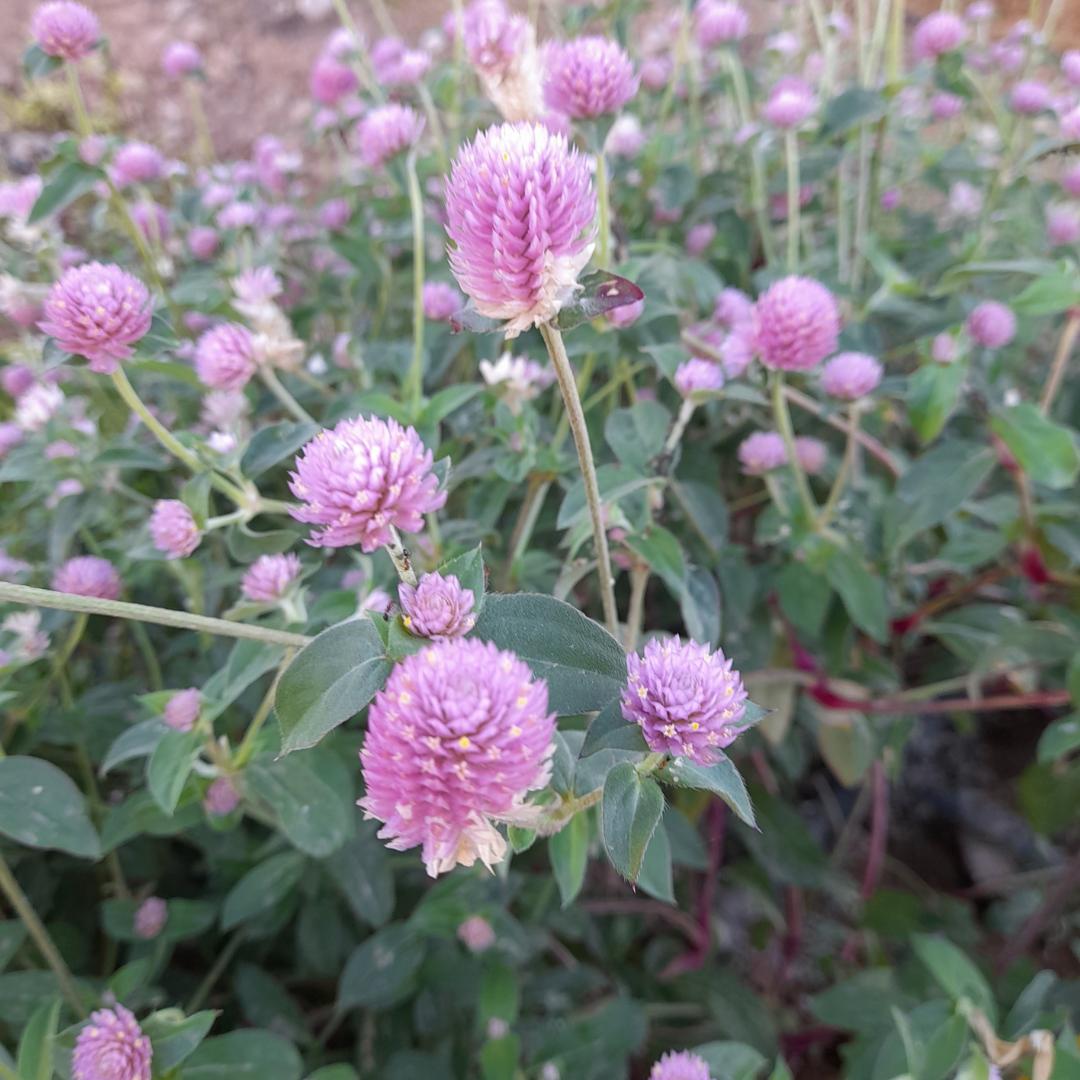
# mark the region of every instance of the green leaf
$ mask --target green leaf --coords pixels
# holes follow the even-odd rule
[[[294,454],[319,432],[318,425],[311,423],[280,422],[258,430],[251,439],[241,459],[240,465],[242,473],[250,479],[255,479],[285,458]]]
[[[201,935],[216,922],[216,904],[204,901],[175,898],[168,901],[166,922],[161,932],[161,941],[174,942]],[[134,900],[111,899],[103,902],[101,908],[102,925],[108,936],[118,941],[135,942],[142,940],[134,928],[134,916],[140,904]]]
[[[709,1067],[712,1075],[723,1080],[752,1080],[761,1073],[767,1064],[767,1059],[756,1049],[743,1043],[726,1041],[717,1041],[694,1047],[692,1052],[702,1058]]]
[[[714,576],[702,567],[688,565],[684,585],[679,597],[680,609],[687,632],[694,641],[712,646],[717,645],[721,630],[721,599],[719,587]]]
[[[260,678],[280,664],[285,652],[282,646],[247,640],[239,640],[233,647],[224,667],[215,672],[202,686],[203,701],[202,718],[204,722],[211,722]]]
[[[448,561],[438,569],[443,576],[456,576],[463,588],[471,590],[474,596],[474,612],[478,615],[483,609],[485,597],[485,571],[482,554],[482,546],[478,545],[471,550]]]
[[[1075,271],[1070,269],[1047,275],[1032,282],[1017,296],[1010,300],[1010,307],[1018,315],[1042,316],[1060,313],[1080,304],[1080,286]]]
[[[60,998],[43,1003],[34,1013],[23,1031],[19,1044],[16,1067],[20,1080],[51,1080],[53,1073],[54,1043],[61,1005]]]
[[[49,74],[59,69],[63,62],[59,58],[48,55],[36,44],[32,44],[23,51],[22,62],[23,72],[27,80],[31,81]]]
[[[602,802],[602,833],[605,850],[617,871],[632,883],[636,882],[640,872],[646,849],[663,813],[664,801],[662,790],[651,777],[642,777],[631,763],[624,762],[611,769],[604,783]]]
[[[74,855],[94,859],[100,858],[101,848],[98,836],[87,815],[84,797],[79,789],[67,775],[51,763],[33,757],[13,756],[0,759],[0,833],[19,843],[36,848],[61,851]]]
[[[1043,731],[1038,742],[1037,754],[1039,762],[1046,764],[1054,762],[1080,748],[1080,711],[1055,720]]]
[[[615,700],[599,713],[590,724],[578,756],[584,758],[602,750],[611,749],[648,752],[648,747],[639,724],[624,719],[619,702]]]
[[[323,1067],[310,1074],[305,1080],[358,1080],[358,1075],[352,1066],[344,1064],[336,1064]]]
[[[605,629],[568,604],[547,595],[518,593],[508,595],[490,594],[475,629],[475,636],[515,653],[528,664],[534,675],[548,682],[550,708],[559,715],[575,715],[600,710],[619,695],[626,680],[626,660],[622,648]]]
[[[131,760],[150,756],[170,729],[156,716],[134,724],[118,736],[107,752],[99,770],[102,777],[119,765]]]
[[[852,621],[875,640],[884,643],[888,638],[888,603],[884,579],[870,571],[857,554],[837,548],[830,554],[825,566],[826,577],[840,597]]]
[[[604,436],[615,455],[623,464],[636,468],[643,469],[662,451],[671,419],[669,411],[656,401],[642,401],[629,408],[620,408],[610,413],[605,424]]]
[[[955,409],[967,372],[967,365],[958,361],[950,364],[929,363],[918,369],[910,380],[908,396],[909,416],[913,429],[921,442],[928,443],[937,438]]]
[[[1056,490],[1068,488],[1075,484],[1080,468],[1080,456],[1072,431],[1044,416],[1035,404],[1023,403],[1015,406],[997,411],[991,420],[991,428],[1005,443],[1026,473],[1036,482]]]
[[[578,895],[583,884],[588,858],[588,850],[591,831],[588,812],[578,812],[560,831],[551,836],[548,842],[548,854],[564,908],[568,907]]]
[[[375,835],[375,827],[369,822],[361,826],[357,837],[349,841],[322,864],[329,873],[349,907],[358,919],[375,929],[383,925],[392,917],[395,903],[395,886],[385,846]]]
[[[753,807],[741,775],[728,757],[721,753],[718,761],[710,765],[702,765],[681,757],[673,758],[661,775],[680,787],[707,790],[720,797],[746,825],[756,828],[756,821]]]
[[[279,981],[261,968],[249,963],[243,963],[238,968],[233,983],[245,1019],[255,1027],[270,1029],[297,1041],[305,1041],[311,1037],[303,1014],[297,1003]]]
[[[930,972],[935,980],[955,1003],[965,998],[980,1009],[993,1023],[996,1018],[996,1006],[994,996],[983,975],[971,960],[959,949],[944,938],[917,933],[911,940],[916,954]]]
[[[20,919],[0,920],[0,973],[5,968],[21,947],[26,937],[26,930]]]
[[[299,1080],[303,1072],[301,1058],[291,1042],[270,1032],[257,1030],[239,1030],[207,1040],[187,1059],[180,1072],[180,1080],[283,1080]]]
[[[280,726],[283,754],[316,745],[326,734],[358,713],[368,704],[386,680],[392,666],[385,654],[379,634],[368,619],[356,619],[332,627],[320,634],[295,657],[280,679],[276,693],[275,706]]]
[[[452,413],[466,404],[484,390],[484,385],[479,383],[462,383],[449,386],[436,393],[423,408],[416,424],[419,429],[431,429]]]
[[[728,531],[728,513],[726,504],[718,489],[711,485],[697,481],[679,480],[671,485],[670,490],[686,516],[688,522],[708,549],[710,555],[715,559],[719,558],[726,546]]]
[[[225,897],[221,920],[222,929],[227,931],[243,922],[269,911],[298,885],[305,871],[306,861],[298,852],[284,852],[267,859],[246,873]]]
[[[166,1009],[148,1016],[141,1024],[144,1033],[150,1038],[153,1049],[153,1061],[155,1072],[162,1077],[186,1060],[202,1044],[219,1013],[212,1010],[204,1010],[186,1018],[178,1017],[176,1009]]]
[[[195,730],[187,732],[170,730],[160,739],[147,764],[147,780],[148,788],[155,801],[167,815],[173,815],[205,736]]]
[[[649,895],[665,903],[675,904],[673,882],[672,855],[670,842],[665,823],[666,814],[656,829],[646,849],[636,886]]]
[[[66,206],[92,189],[102,177],[102,173],[79,162],[74,161],[65,163],[51,175],[31,210],[27,220],[29,224],[35,224],[52,214],[63,210]]]
[[[861,87],[852,87],[831,100],[826,106],[822,122],[822,136],[829,138],[842,134],[861,124],[872,122],[883,116],[887,107],[886,99],[881,93]]]
[[[597,481],[602,504],[611,504],[644,487],[656,484],[656,478],[647,476],[640,471],[623,465],[602,465],[597,470]],[[570,486],[559,509],[556,524],[558,529],[570,529],[587,518],[588,510],[583,481],[579,479]]]
[[[557,318],[557,326],[563,331],[572,329],[615,308],[636,302],[644,298],[642,290],[632,282],[600,268],[579,279],[577,289],[572,300],[561,309]],[[501,331],[502,327],[497,325],[496,329]]]
[[[110,851],[139,835],[169,836],[178,834],[204,818],[202,809],[197,800],[186,801],[181,796],[181,805],[173,815],[165,814],[147,791],[138,791],[123,802],[110,808],[102,825],[101,844],[104,851]]]
[[[383,1009],[391,1007],[410,996],[414,989],[416,976],[426,953],[425,940],[407,924],[397,923],[384,927],[361,944],[350,957],[342,974],[339,986],[337,1005],[341,1010],[354,1008]]]
[[[642,557],[654,573],[660,577],[676,597],[682,596],[686,577],[686,564],[681,545],[676,537],[669,531],[661,526],[653,525],[645,534],[629,534],[625,540],[626,545]]]

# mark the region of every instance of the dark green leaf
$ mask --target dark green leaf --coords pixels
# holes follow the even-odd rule
[[[471,550],[450,560],[438,569],[445,576],[455,575],[463,587],[472,591],[474,596],[474,612],[478,614],[482,611],[485,597],[485,573],[481,544]]]
[[[294,454],[317,434],[319,429],[317,425],[309,423],[280,422],[261,429],[254,434],[241,459],[241,472],[250,479],[255,479],[285,458]]]
[[[395,885],[384,844],[375,837],[375,827],[368,822],[359,827],[359,835],[348,842],[323,863],[347,903],[358,919],[375,928],[385,924],[392,916],[395,902]]]
[[[1045,417],[1033,403],[1023,403],[997,412],[991,420],[991,428],[1003,440],[1024,470],[1035,482],[1053,489],[1065,489],[1073,486],[1080,471],[1080,456],[1073,433],[1067,428]]]
[[[587,865],[589,841],[591,832],[588,812],[579,812],[558,832],[551,836],[548,842],[548,853],[564,909],[568,907],[578,895],[583,883]]]
[[[337,1005],[339,1009],[361,1008],[376,1009],[388,1008],[407,998],[415,987],[415,979],[426,952],[425,942],[417,932],[407,925],[399,923],[384,927],[361,944],[354,952],[347,963],[340,980]]]
[[[913,936],[912,943],[916,954],[937,982],[956,1003],[965,998],[980,1009],[993,1023],[996,1017],[996,1005],[994,996],[984,976],[970,959],[957,947],[942,937],[918,934]]]
[[[932,442],[940,434],[956,407],[960,391],[967,375],[967,365],[958,361],[950,364],[929,363],[917,370],[911,379],[908,396],[909,406],[909,417],[916,435],[924,443]]]
[[[222,930],[228,930],[271,909],[297,886],[305,871],[306,862],[298,852],[284,852],[267,859],[250,870],[230,891],[225,898],[222,913]]]
[[[859,125],[877,120],[884,115],[887,105],[885,97],[880,92],[860,87],[852,87],[831,100],[826,105],[822,122],[822,135],[827,138],[840,135]]]
[[[204,1041],[185,1062],[180,1073],[181,1080],[299,1080],[302,1073],[302,1062],[294,1046],[287,1040],[268,1031],[252,1030],[238,1030]]]
[[[36,1010],[23,1031],[19,1043],[16,1067],[20,1080],[51,1080],[53,1073],[54,1039],[56,1035],[61,1003],[59,997],[45,1002]]]
[[[100,857],[101,847],[97,834],[87,815],[83,794],[67,775],[51,763],[32,757],[12,756],[0,759],[0,832],[17,842],[31,847],[64,851],[73,855],[95,859]]]
[[[642,401],[629,408],[621,408],[614,411],[608,416],[604,430],[605,439],[619,460],[630,467],[644,469],[663,449],[671,418],[667,409],[655,401]]]
[[[745,824],[756,828],[754,809],[741,776],[731,760],[722,753],[719,760],[711,765],[700,765],[681,757],[672,759],[667,768],[659,775],[681,787],[707,790],[719,796]]]
[[[617,871],[632,883],[636,882],[640,872],[646,849],[663,812],[664,802],[662,791],[651,777],[642,777],[631,763],[624,762],[611,769],[604,783],[602,803],[602,831],[605,850]]]
[[[1017,296],[1010,300],[1010,306],[1017,315],[1044,316],[1065,311],[1080,304],[1080,285],[1074,270],[1070,269],[1046,275],[1032,282]]]
[[[599,713],[590,724],[578,757],[584,758],[605,749],[613,749],[648,752],[648,748],[639,724],[624,719],[619,702],[615,700]]]
[[[166,814],[173,815],[204,738],[200,733],[194,730],[189,732],[169,730],[157,744],[148,762],[147,769],[147,782],[148,788],[155,801]]]
[[[839,595],[853,622],[879,643],[888,639],[888,603],[884,579],[869,570],[857,554],[837,548],[830,555],[825,566],[826,577]]]
[[[675,904],[671,846],[665,825],[666,813],[652,836],[646,850],[637,882],[637,887],[654,898],[666,903]]]
[[[29,214],[28,223],[35,224],[52,214],[60,211],[75,200],[92,189],[102,177],[101,171],[89,167],[76,160],[64,164],[50,176]]]
[[[204,1010],[186,1018],[178,1018],[175,1010],[169,1009],[149,1015],[141,1023],[144,1033],[150,1038],[153,1049],[153,1061],[156,1072],[163,1076],[186,1060],[199,1046],[209,1033],[218,1014],[212,1010]]]

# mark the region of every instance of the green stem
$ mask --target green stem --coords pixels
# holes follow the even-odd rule
[[[1080,328],[1080,309],[1074,307],[1070,312],[1058,343],[1051,369],[1041,397],[1039,407],[1044,416],[1048,414],[1064,377]]]
[[[691,419],[696,408],[695,402],[689,398],[683,401],[678,415],[664,446],[664,454],[671,454],[679,443]]]
[[[789,273],[797,273],[799,261],[800,212],[800,173],[797,132],[793,129],[786,131],[784,136],[787,171],[787,212],[788,216],[787,227],[787,268]]]
[[[384,546],[390,557],[401,581],[407,585],[416,586],[417,582],[417,577],[411,561],[410,554],[403,544],[399,535],[394,527],[389,526],[392,537],[392,541]]]
[[[826,502],[818,518],[817,528],[821,529],[828,525],[836,510],[845,487],[852,473],[858,442],[859,414],[858,403],[853,403],[850,408],[847,440],[841,464]]]
[[[237,770],[241,769],[250,759],[254,752],[257,738],[272,710],[276,692],[280,678],[291,661],[295,652],[294,648],[288,648],[278,668],[274,678],[255,714],[236,753],[233,764]]]
[[[208,973],[191,998],[186,1009],[188,1015],[197,1012],[210,994],[218,980],[232,961],[243,942],[243,930],[238,930],[220,952]]]
[[[187,77],[184,88],[195,134],[195,148],[196,162],[201,165],[210,165],[215,158],[212,136],[203,103],[201,86],[193,79]]]
[[[141,654],[147,670],[147,677],[151,690],[157,691],[163,688],[163,681],[161,669],[155,651],[144,626],[139,622],[131,622],[130,627],[132,635]]]
[[[609,188],[605,154],[602,148],[596,153],[596,183],[598,214],[597,264],[599,269],[608,269],[610,257],[610,213]]]
[[[784,381],[782,372],[774,371],[771,377],[772,403],[774,418],[777,428],[783,439],[790,467],[795,481],[796,488],[808,522],[812,524],[816,519],[817,511],[807,478],[798,460],[792,423],[784,394]]]
[[[272,367],[263,363],[259,368],[260,378],[278,401],[296,420],[302,423],[315,423],[314,419],[295,399],[278,378]]]
[[[635,652],[644,623],[644,604],[650,573],[649,565],[636,562],[631,571],[631,590],[625,632],[625,647],[628,652]]]
[[[418,411],[423,398],[424,332],[423,293],[425,272],[424,229],[423,209],[421,191],[417,174],[414,154],[410,153],[406,160],[406,174],[412,222],[413,242],[413,353],[406,386],[406,397]]]

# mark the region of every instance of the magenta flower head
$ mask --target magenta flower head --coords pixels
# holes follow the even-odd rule
[[[684,397],[689,397],[697,392],[714,391],[721,389],[724,383],[724,372],[720,365],[710,360],[697,357],[692,358],[680,364],[675,373],[673,381],[680,394]]]
[[[408,106],[395,103],[390,103],[373,108],[359,123],[356,134],[359,152],[362,160],[369,168],[380,168],[397,155],[410,149],[418,143],[424,128],[424,120],[415,110]]]
[[[188,41],[178,40],[168,44],[162,54],[161,62],[162,70],[168,78],[176,80],[201,70],[203,62],[199,49],[192,43]]]
[[[550,109],[578,120],[591,119],[617,112],[637,91],[638,83],[631,60],[623,48],[615,40],[599,35],[587,35],[562,43],[552,43],[547,49],[544,88],[545,100]]]
[[[828,456],[828,448],[821,440],[807,436],[801,436],[794,439],[796,459],[801,469],[808,474],[813,475],[820,473],[824,469]]]
[[[958,95],[945,91],[940,91],[932,96],[930,103],[930,112],[935,120],[943,121],[955,118],[963,112],[965,105],[964,99]]]
[[[361,759],[366,795],[359,803],[367,816],[385,822],[379,833],[395,851],[422,845],[422,858],[430,876],[479,860],[490,868],[505,857],[507,843],[493,825],[492,820],[527,821],[526,794],[548,784],[554,747],[554,714],[549,712],[547,684],[534,678],[526,664],[513,654],[476,639],[457,639],[434,644],[398,664],[371,706]]]
[[[438,490],[438,479],[432,470],[433,458],[414,428],[372,416],[343,420],[332,429],[322,431],[303,448],[290,475],[290,490],[303,505],[290,511],[297,520],[322,526],[308,541],[314,546],[337,547],[358,544],[367,553],[392,541],[394,527],[413,534],[423,527],[423,515],[443,507],[447,494]]]
[[[934,337],[931,348],[931,356],[934,361],[941,364],[951,364],[956,358],[958,353],[956,339],[951,333],[943,332]]]
[[[440,640],[463,636],[472,629],[476,621],[476,615],[473,611],[475,597],[472,591],[463,587],[456,576],[432,572],[422,576],[415,587],[402,582],[398,590],[403,612],[403,621],[407,629],[416,636]]]
[[[63,349],[87,358],[91,372],[109,374],[118,369],[119,362],[131,356],[134,344],[146,335],[151,326],[152,312],[149,292],[140,280],[115,265],[90,262],[67,270],[50,290],[44,304],[44,318],[38,328],[52,336]]]
[[[470,952],[477,953],[485,952],[493,946],[496,940],[495,932],[488,920],[479,915],[473,915],[463,921],[457,928],[457,936]]]
[[[683,642],[676,636],[670,640],[649,640],[642,655],[630,654],[627,658],[628,683],[621,700],[624,719],[640,724],[646,743],[653,752],[685,757],[699,764],[711,764],[718,760],[718,752],[732,743],[745,728],[741,723],[745,710],[746,693],[739,674],[720,650],[710,653],[708,646],[691,641]]]
[[[937,11],[920,20],[912,36],[912,51],[917,60],[933,60],[960,47],[967,38],[967,25],[960,16],[946,11]]]
[[[312,97],[322,105],[334,106],[358,88],[358,78],[350,65],[328,51],[325,51],[317,57],[310,74],[309,86]]]
[[[435,321],[448,322],[464,305],[464,298],[460,292],[447,282],[432,281],[424,284],[422,297],[423,309],[426,318]]]
[[[994,349],[1003,347],[1011,342],[1016,333],[1016,318],[1012,310],[1003,304],[993,301],[982,302],[970,313],[966,325],[967,331],[972,340],[984,347]]]
[[[34,13],[31,26],[31,33],[39,48],[49,56],[71,61],[78,61],[87,55],[99,41],[101,36],[100,24],[95,14],[82,4],[66,0],[52,0],[39,6]]]
[[[782,436],[775,432],[755,432],[742,441],[737,450],[737,455],[745,473],[749,475],[762,475],[785,464],[787,460],[787,452]]]
[[[136,910],[133,920],[133,925],[136,936],[145,940],[152,940],[160,934],[165,925],[168,915],[168,909],[166,901],[160,897],[152,896],[146,898]]]
[[[209,786],[204,797],[203,806],[209,816],[216,817],[223,817],[233,812],[240,802],[240,795],[232,779],[226,776],[222,776],[215,779]]]
[[[702,1058],[688,1051],[676,1052],[672,1051],[665,1054],[654,1064],[649,1076],[649,1080],[711,1080],[708,1065]]]
[[[184,558],[191,555],[198,547],[201,541],[202,533],[189,507],[180,500],[171,499],[156,501],[149,523],[149,529],[154,546],[172,559]]]
[[[526,49],[529,43],[531,31],[527,20],[523,15],[512,14],[501,0],[475,0],[466,9],[464,17],[464,43],[471,65],[482,73],[499,75],[506,72]]]
[[[703,0],[694,8],[694,31],[697,42],[703,48],[711,48],[717,45],[741,41],[748,33],[750,22],[748,13],[741,5],[731,0]]]
[[[842,400],[853,401],[872,392],[880,383],[883,373],[882,364],[875,358],[866,354],[855,352],[846,352],[837,355],[827,362],[822,372],[821,384],[826,393]]]
[[[817,101],[810,86],[800,79],[792,77],[784,79],[774,87],[762,110],[763,119],[772,126],[785,130],[797,128],[812,116],[817,107]]]
[[[1061,118],[1060,123],[1060,130],[1062,137],[1071,141],[1076,141],[1080,140],[1080,104],[1064,114]]]
[[[144,142],[135,141],[124,144],[114,153],[110,172],[115,183],[121,187],[136,183],[147,183],[159,179],[165,172],[165,158],[154,146]]]
[[[1061,177],[1061,186],[1066,193],[1072,196],[1080,198],[1080,160],[1067,166],[1064,171]]]
[[[301,564],[299,558],[294,554],[268,554],[260,556],[245,573],[241,583],[241,590],[245,598],[253,602],[273,603],[282,598],[301,573]]]
[[[1047,236],[1050,243],[1055,246],[1073,245],[1080,242],[1080,210],[1070,205],[1057,205],[1049,207],[1046,214]]]
[[[592,255],[596,200],[586,159],[560,135],[537,123],[502,124],[485,130],[458,152],[446,190],[447,230],[453,244],[448,257],[458,283],[481,315],[505,321],[504,331],[509,337],[553,319],[577,289],[577,277]]]
[[[1033,115],[1050,109],[1053,99],[1053,94],[1050,87],[1042,81],[1033,79],[1027,79],[1019,82],[1013,87],[1009,97],[1010,106],[1014,112],[1024,115]]]
[[[754,358],[756,346],[754,325],[752,320],[736,323],[722,343],[719,350],[725,376],[730,379],[740,378]]]
[[[121,1004],[93,1012],[77,1037],[72,1058],[72,1080],[151,1080],[152,1047],[149,1038],[144,1035],[133,1014]]]
[[[193,729],[199,717],[201,706],[201,694],[197,688],[192,687],[178,692],[171,696],[165,706],[163,713],[163,720],[166,725],[174,730],[187,733]]]
[[[785,371],[804,371],[814,367],[836,350],[840,327],[840,315],[834,296],[826,287],[815,280],[799,276],[788,276],[774,283],[756,302],[754,310],[755,340],[762,362],[769,368]]]
[[[687,253],[695,257],[702,255],[712,243],[717,233],[717,227],[711,222],[700,222],[689,229],[686,234],[685,245]]]
[[[56,570],[52,579],[52,588],[57,591],[88,597],[110,600],[118,600],[121,590],[121,580],[112,563],[105,559],[95,556],[80,556],[69,559]]]
[[[1080,50],[1068,50],[1063,55],[1061,61],[1061,70],[1067,82],[1074,87],[1080,87]]]
[[[217,230],[210,226],[195,226],[187,233],[187,243],[189,250],[194,258],[201,261],[207,261],[213,257],[219,247],[219,236]]]
[[[196,373],[201,382],[212,389],[233,391],[242,389],[256,372],[258,367],[253,336],[244,326],[234,323],[224,323],[205,332],[197,341],[194,360]]]
[[[733,287],[726,287],[718,294],[714,307],[713,316],[714,320],[723,326],[730,328],[752,321],[753,315],[753,302],[748,295],[741,290]]]

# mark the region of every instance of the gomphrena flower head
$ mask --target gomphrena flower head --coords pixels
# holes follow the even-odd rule
[[[966,328],[971,339],[981,346],[994,349],[1003,347],[1013,340],[1016,330],[1016,318],[1013,312],[1005,305],[995,301],[984,301],[975,307],[967,319]]]
[[[245,598],[253,602],[274,603],[285,595],[291,585],[300,575],[302,567],[299,559],[294,553],[268,554],[260,556],[244,574],[241,584],[241,590]]]
[[[193,553],[201,543],[202,533],[189,507],[180,500],[170,499],[156,502],[149,521],[149,531],[155,547],[166,554],[171,559],[185,558]]]
[[[440,509],[447,499],[432,469],[433,457],[413,427],[404,428],[396,421],[373,417],[343,420],[332,429],[322,431],[303,448],[290,475],[290,490],[303,505],[291,511],[295,519],[323,527],[313,532],[309,542],[315,546],[337,547],[359,544],[365,553],[391,542],[394,528],[417,533],[422,527],[424,514]]]
[[[470,62],[478,71],[488,74],[502,74],[508,70],[527,48],[530,40],[530,26],[525,16],[510,12],[501,0],[474,0],[464,11],[464,44]]]
[[[680,364],[675,373],[673,381],[680,394],[684,397],[689,397],[696,392],[707,391],[715,391],[721,389],[724,383],[724,372],[720,365],[710,360],[698,357],[693,358]]]
[[[385,823],[379,834],[396,851],[422,845],[423,860],[430,876],[480,860],[490,868],[504,857],[507,845],[491,820],[525,820],[524,796],[548,783],[553,746],[554,714],[549,712],[547,684],[533,678],[528,666],[514,654],[478,640],[461,638],[434,644],[400,662],[370,708],[366,738],[361,756],[366,795],[359,803],[367,815]]]
[[[1080,209],[1071,205],[1056,205],[1048,208],[1046,214],[1047,238],[1052,245],[1059,246],[1072,245],[1080,242]]]
[[[201,70],[203,63],[202,56],[199,50],[191,41],[178,40],[169,43],[163,51],[161,61],[162,70],[169,79],[179,79]]]
[[[853,401],[872,392],[881,381],[883,370],[881,363],[874,357],[860,352],[844,352],[835,356],[826,363],[822,372],[821,385],[828,395],[844,400]]]
[[[756,346],[762,361],[767,367],[784,371],[805,371],[815,366],[835,351],[840,329],[840,317],[835,298],[826,287],[813,279],[797,276],[788,276],[775,283],[758,299],[754,310]]]
[[[258,365],[253,337],[247,328],[237,323],[224,323],[205,332],[196,343],[194,363],[197,376],[204,385],[216,390],[238,390],[243,388],[255,373]]]
[[[457,928],[457,936],[470,952],[481,953],[490,949],[496,940],[495,932],[489,921],[480,915],[473,915],[463,921]]]
[[[51,288],[44,303],[41,330],[54,338],[64,350],[87,358],[91,371],[108,375],[118,368],[119,362],[131,356],[134,344],[144,337],[151,325],[152,313],[149,291],[141,281],[118,266],[91,262],[67,270]]]
[[[357,146],[362,160],[369,168],[379,168],[396,156],[410,149],[418,143],[424,128],[424,119],[410,106],[394,103],[378,106],[365,115],[356,129]]]
[[[425,283],[423,287],[422,300],[425,317],[434,321],[448,321],[464,306],[464,299],[461,293],[449,283],[433,281]]]
[[[677,1052],[672,1051],[665,1054],[654,1064],[649,1076],[649,1080],[711,1080],[708,1065],[702,1058],[688,1051]]]
[[[1069,195],[1080,198],[1080,160],[1067,166],[1061,176],[1061,186]]]
[[[160,897],[150,896],[145,899],[136,910],[133,919],[133,926],[136,936],[145,940],[150,940],[158,937],[164,927],[168,917],[168,907],[166,901]]]
[[[52,588],[58,591],[88,597],[110,600],[118,600],[121,590],[121,580],[114,566],[108,560],[95,556],[77,556],[68,560],[57,569],[52,579]]]
[[[717,45],[740,41],[748,34],[750,22],[748,13],[741,5],[730,0],[703,0],[694,8],[694,31],[697,42],[702,48],[711,48]]]
[[[753,313],[753,302],[749,296],[741,290],[733,287],[725,287],[718,295],[715,302],[713,314],[714,320],[724,326],[730,328],[751,321]]]
[[[1050,109],[1053,101],[1053,93],[1050,86],[1040,80],[1032,79],[1026,79],[1018,82],[1012,89],[1009,96],[1009,104],[1013,111],[1023,115],[1034,115]]]
[[[398,590],[403,612],[403,620],[407,629],[415,635],[439,640],[463,636],[473,628],[477,619],[474,610],[475,597],[473,591],[463,587],[456,576],[432,572],[422,576],[415,587],[402,582]]]
[[[775,432],[755,432],[741,442],[737,451],[737,455],[744,472],[749,475],[761,475],[787,463],[787,452],[782,436]]]
[[[613,39],[598,35],[586,35],[561,43],[553,43],[547,48],[544,90],[545,100],[550,109],[575,119],[592,119],[617,112],[636,93],[638,84],[630,58],[622,47]]]
[[[621,701],[623,718],[640,725],[646,742],[652,751],[685,757],[699,764],[710,764],[717,760],[719,751],[731,744],[746,727],[742,724],[747,696],[740,675],[721,651],[711,652],[708,647],[692,641],[682,642],[678,636],[668,640],[650,640],[642,653],[627,656],[628,683]]]
[[[358,88],[358,79],[353,69],[349,64],[328,51],[324,51],[317,57],[310,73],[309,86],[313,98],[322,105],[334,106]]]
[[[967,25],[961,17],[945,10],[929,14],[919,22],[912,36],[912,49],[916,60],[933,60],[960,47],[967,38]]]
[[[1074,87],[1080,87],[1080,50],[1068,50],[1062,55],[1061,64],[1061,70],[1067,82]]]
[[[818,474],[823,470],[828,458],[828,449],[825,443],[818,439],[808,436],[798,436],[794,441],[796,461],[805,473],[812,475]]]
[[[958,353],[957,340],[953,335],[947,332],[942,332],[934,337],[931,348],[931,357],[936,363],[947,364],[952,363],[957,357]]]
[[[762,115],[767,123],[784,130],[797,128],[812,116],[817,107],[817,100],[810,86],[801,79],[794,77],[788,77],[780,81],[772,90],[762,110]]]
[[[147,183],[157,180],[164,174],[166,166],[165,159],[159,150],[148,143],[137,141],[131,141],[118,148],[113,157],[110,170],[110,174],[117,185],[122,187],[137,183]]]
[[[216,229],[210,226],[195,226],[187,233],[187,242],[188,248],[194,258],[201,261],[205,261],[211,259],[219,247],[219,235]]]
[[[233,812],[240,802],[240,794],[231,778],[227,776],[219,776],[209,785],[203,800],[203,807],[211,817],[223,817]]]
[[[150,1080],[153,1051],[149,1038],[144,1035],[133,1014],[118,1003],[115,1007],[94,1011],[77,1037],[72,1058],[72,1080]]]
[[[448,257],[456,279],[481,315],[506,321],[505,331],[509,337],[552,319],[570,299],[577,287],[577,277],[592,255],[596,200],[586,159],[560,135],[537,123],[502,124],[485,130],[458,152],[447,187],[446,200],[449,236],[453,244]]]
[[[82,4],[66,0],[52,0],[37,7],[32,19],[31,33],[39,48],[49,56],[71,61],[80,60],[92,50],[101,37],[100,24],[95,14]]]
[[[201,694],[197,688],[193,687],[177,692],[171,696],[165,706],[163,713],[163,722],[175,731],[188,732],[193,729],[198,719],[201,708]]]

